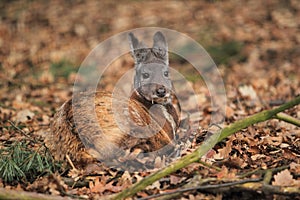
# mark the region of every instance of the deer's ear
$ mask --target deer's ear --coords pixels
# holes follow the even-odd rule
[[[134,34],[130,32],[128,36],[129,41],[130,45],[130,48],[132,52],[136,49],[137,49],[139,45],[139,41],[138,40],[134,35]]]
[[[129,37],[128,35],[129,40],[131,53],[133,57],[137,63],[141,62],[145,60],[148,52],[147,47],[143,42],[139,42],[137,38],[135,37],[133,33],[129,33]]]
[[[168,63],[168,48],[166,40],[163,34],[159,31],[157,32],[156,32],[153,38],[153,50],[156,56],[162,59],[167,63]]]
[[[153,48],[161,48],[167,51],[168,49],[166,40],[163,34],[159,31],[157,32],[156,32],[153,38]]]

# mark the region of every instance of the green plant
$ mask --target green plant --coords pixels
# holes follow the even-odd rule
[[[5,182],[11,184],[18,182],[22,180],[33,181],[38,177],[42,175],[51,172],[53,172],[61,167],[59,164],[54,162],[54,161],[47,149],[43,146],[37,150],[33,150],[30,146],[28,142],[24,140],[20,141],[17,141],[10,144],[7,144],[4,148],[0,149],[0,178]]]

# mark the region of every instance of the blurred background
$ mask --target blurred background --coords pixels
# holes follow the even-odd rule
[[[119,1],[32,1],[0,1],[0,99],[4,107],[24,108],[32,104],[45,111],[52,111],[70,96],[77,71],[81,63],[88,54],[96,45],[115,34],[134,28],[152,26],[162,27],[176,30],[191,37],[204,47],[209,53],[218,66],[223,76],[228,93],[228,97],[234,97],[236,93],[236,87],[243,84],[251,84],[262,99],[285,99],[299,94],[300,60],[300,6],[299,1],[295,0],[282,1],[278,0],[256,1],[140,1],[129,0]],[[181,67],[189,64],[173,56],[173,62],[192,84],[202,82],[191,67]],[[122,73],[133,66],[132,58],[126,57],[114,63],[122,67],[115,73]],[[116,77],[111,76],[104,80],[104,89],[112,89]]]
[[[256,1],[145,1],[126,0],[122,1],[42,1],[26,1],[0,1],[0,105],[2,109],[2,120],[9,118],[15,119],[19,110],[31,109],[39,123],[48,124],[50,118],[54,112],[72,93],[72,88],[78,68],[91,50],[96,47],[99,43],[120,32],[135,28],[152,26],[172,29],[190,36],[205,48],[216,63],[222,75],[226,87],[228,100],[233,101],[237,98],[238,87],[242,85],[248,85],[246,93],[255,91],[255,95],[267,102],[272,100],[281,102],[299,94],[300,60],[300,6],[299,1],[295,0],[282,1],[278,0]],[[205,88],[200,76],[196,74],[194,69],[183,59],[171,55],[171,62],[186,78],[194,87],[197,92],[202,93],[198,99],[200,104],[204,103],[209,93]],[[107,71],[110,75],[104,77],[101,89],[111,90],[120,76],[133,66],[133,61],[129,55],[125,55],[120,59],[113,62],[115,71]]]
[[[152,26],[173,29],[189,36],[201,44],[209,53],[218,66],[226,86],[228,99],[235,98],[237,92],[236,88],[241,85],[250,85],[260,97],[266,101],[291,98],[299,93],[300,61],[300,6],[299,1],[295,0],[282,1],[278,0],[256,1],[145,1],[126,0],[122,1],[42,1],[0,1],[0,92],[1,106],[10,110],[11,115],[16,115],[15,111],[33,106],[37,114],[47,111],[47,115],[41,115],[41,120],[47,121],[57,107],[71,95],[73,83],[78,69],[81,63],[88,54],[96,45],[115,34],[135,28]],[[201,84],[201,77],[197,76],[191,67],[182,67],[189,64],[182,59],[172,55],[173,62],[193,85]],[[114,73],[123,73],[134,65],[129,55],[120,60],[113,63],[122,67]],[[109,76],[104,81],[103,89],[111,89],[118,76]],[[208,92],[200,87],[195,87],[200,92]]]

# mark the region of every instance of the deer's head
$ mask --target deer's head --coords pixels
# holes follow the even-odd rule
[[[166,40],[164,36],[161,32],[156,32],[153,38],[153,44],[152,48],[147,47],[143,42],[139,42],[139,40],[135,37],[133,33],[129,33],[129,39],[131,50],[132,55],[135,61],[135,67],[134,88],[139,94],[149,101],[153,103],[165,104],[171,102],[172,84],[169,75],[168,49]]]

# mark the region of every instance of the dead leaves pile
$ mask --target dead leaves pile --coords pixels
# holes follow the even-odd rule
[[[40,141],[49,130],[48,126],[52,116],[62,103],[70,97],[76,71],[80,63],[97,44],[112,35],[128,29],[143,26],[161,26],[177,30],[191,36],[206,47],[233,41],[243,44],[241,50],[224,62],[220,59],[219,68],[224,78],[227,95],[225,122],[229,124],[257,112],[277,106],[300,94],[299,20],[300,8],[297,0],[283,1],[272,0],[258,3],[254,1],[242,2],[231,1],[210,3],[206,1],[197,1],[151,2],[129,2],[101,2],[95,1],[69,2],[53,1],[47,2],[15,1],[8,3],[4,1],[0,3],[0,117],[0,150],[4,144],[18,140],[31,138]],[[271,184],[275,186],[299,186],[300,162],[300,128],[275,119],[246,128],[219,144],[201,159],[208,164],[195,163],[157,182],[142,192],[138,193],[139,197],[176,190],[188,184],[192,186],[204,184],[219,183],[226,180],[239,180],[243,178],[259,178],[265,170],[284,167],[285,169],[273,173]],[[35,182],[11,187],[0,181],[0,186],[10,189],[33,191],[42,193],[96,198],[121,191],[150,174],[145,172],[134,173],[122,172],[100,166],[96,171],[94,168],[84,171],[70,173],[66,172],[38,178]],[[194,150],[204,139],[213,112],[208,91],[201,81],[195,80],[190,82],[199,93],[196,98],[201,106],[198,114],[194,119],[192,126],[200,126],[186,154]],[[222,198],[222,196],[193,191],[182,194],[182,198],[196,199],[201,198]],[[111,76],[104,80],[103,89],[111,89],[119,76]],[[120,75],[132,65],[125,59],[116,64],[124,66],[114,73]],[[298,106],[285,112],[296,118],[300,119],[300,110]],[[55,66],[66,67],[67,73],[58,70]],[[184,69],[186,64],[174,63]],[[190,104],[186,108],[195,109]],[[185,100],[189,104],[189,96]],[[38,149],[40,145],[32,146]],[[54,67],[56,71],[51,71]]]

